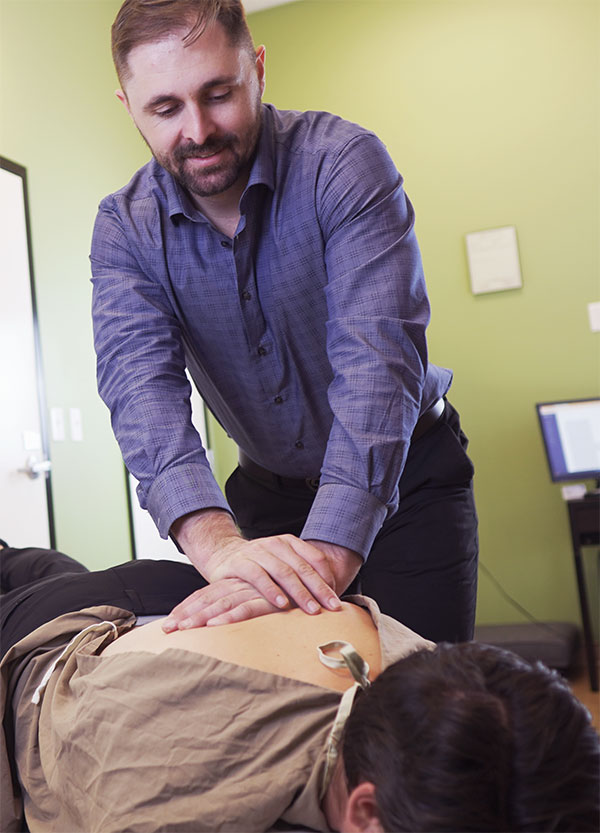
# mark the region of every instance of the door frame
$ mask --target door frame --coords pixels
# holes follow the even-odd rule
[[[25,167],[5,157],[0,155],[0,168],[20,177],[22,182],[24,217],[26,234],[32,316],[36,377],[36,384],[42,448],[44,459],[50,460],[46,396],[38,313],[35,284],[28,188],[27,172]],[[51,471],[44,472],[49,531],[50,548],[56,549],[56,536]]]

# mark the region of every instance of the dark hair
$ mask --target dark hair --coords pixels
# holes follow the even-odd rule
[[[112,56],[121,85],[129,76],[128,57],[133,48],[142,44],[163,39],[176,32],[187,29],[186,34],[182,38],[185,45],[193,44],[208,27],[217,22],[223,26],[233,46],[241,45],[253,54],[252,38],[248,28],[241,0],[124,0],[111,29]]]
[[[441,644],[432,651],[419,651],[387,668],[356,701],[346,725],[343,742],[343,758],[349,791],[365,780],[374,783],[380,822],[386,831],[594,831],[600,830],[600,739],[591,725],[589,714],[558,674],[539,663],[531,664],[506,651],[470,642],[459,645]]]

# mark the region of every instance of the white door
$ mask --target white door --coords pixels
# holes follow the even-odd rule
[[[0,157],[0,489],[0,537],[15,547],[35,546],[42,547],[55,546],[52,513],[52,500],[47,437],[44,422],[45,408],[31,256],[25,168]]]

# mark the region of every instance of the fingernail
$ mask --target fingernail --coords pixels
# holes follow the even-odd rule
[[[162,627],[163,631],[168,632],[172,632],[170,631],[176,630],[177,626],[175,620],[171,619],[167,619],[162,623]]]
[[[309,613],[316,613],[320,610],[320,606],[315,602],[314,601],[310,601],[307,605],[307,606]]]
[[[276,598],[276,603],[278,607],[282,608],[286,606],[287,604],[287,599],[281,595]]]
[[[329,605],[332,610],[340,610],[342,607],[340,600],[336,597],[332,597],[329,601]]]

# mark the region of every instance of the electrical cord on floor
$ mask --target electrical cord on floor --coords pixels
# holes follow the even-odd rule
[[[506,600],[527,619],[532,623],[539,626],[549,632],[562,637],[563,635],[549,623],[540,621],[508,593],[497,578],[493,574],[487,566],[479,559],[479,568],[482,573],[486,575],[502,596]]]

